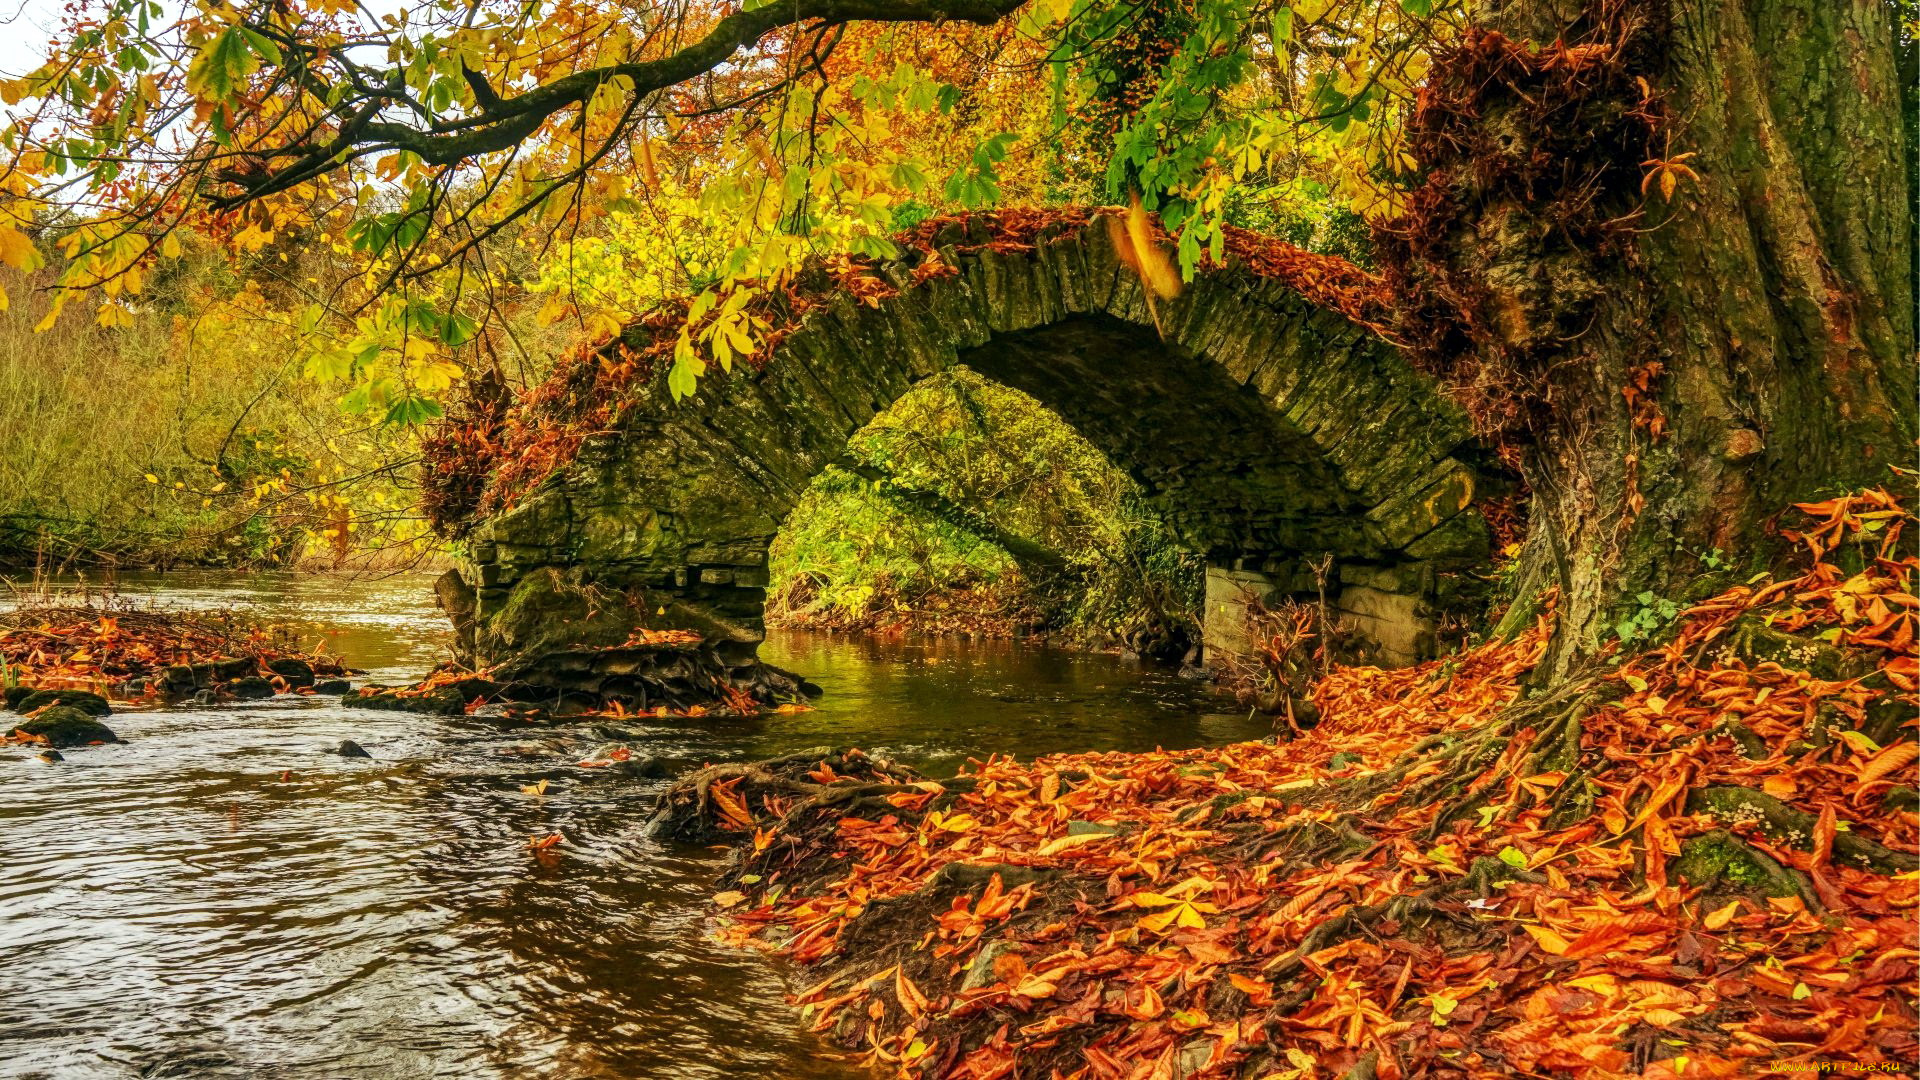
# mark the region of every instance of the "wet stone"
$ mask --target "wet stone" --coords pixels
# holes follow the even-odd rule
[[[44,690],[30,693],[19,700],[13,707],[16,711],[28,713],[53,705],[71,707],[95,717],[111,716],[112,711],[106,699],[96,693],[74,690]]]
[[[97,743],[117,743],[122,741],[108,728],[86,712],[70,706],[55,705],[15,726],[14,731],[46,738],[50,746],[56,749],[88,746]]]
[[[260,700],[274,696],[276,691],[271,681],[259,676],[248,676],[227,682],[223,688],[227,693],[240,700]]]
[[[304,661],[294,658],[282,658],[270,661],[266,665],[267,669],[285,680],[290,687],[297,688],[311,686],[316,682],[313,667]]]

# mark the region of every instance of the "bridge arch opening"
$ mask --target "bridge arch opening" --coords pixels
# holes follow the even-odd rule
[[[799,501],[770,545],[767,627],[1014,637],[1034,632],[1079,645],[1117,648],[1153,660],[1198,662],[1204,563],[1169,532],[1158,506],[1101,450],[1034,397],[959,364],[921,380],[852,437],[844,457],[826,466]]]

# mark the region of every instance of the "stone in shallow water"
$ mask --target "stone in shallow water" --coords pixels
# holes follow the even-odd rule
[[[276,691],[272,683],[261,676],[249,676],[233,680],[225,685],[224,689],[236,698],[242,700],[258,700],[273,697]]]
[[[12,730],[27,734],[45,737],[52,748],[67,748],[87,746],[96,743],[116,743],[122,741],[109,729],[92,716],[78,708],[55,705],[15,726]]]
[[[296,688],[314,685],[315,673],[310,664],[295,658],[281,658],[267,662],[266,667],[275,674],[286,680],[289,686]]]
[[[76,690],[39,690],[24,696],[13,706],[18,712],[31,713],[50,705],[59,705],[78,709],[94,717],[111,716],[111,709],[106,699],[95,693]]]
[[[352,740],[342,740],[335,752],[339,756],[346,758],[364,758],[369,759],[373,756]]]

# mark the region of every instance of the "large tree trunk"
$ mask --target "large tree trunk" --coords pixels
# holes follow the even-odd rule
[[[1457,387],[1488,432],[1516,458],[1533,491],[1532,525],[1521,578],[1535,587],[1558,585],[1559,634],[1542,674],[1553,679],[1602,646],[1641,591],[1669,595],[1702,571],[1701,555],[1717,548],[1738,560],[1765,555],[1767,518],[1790,502],[1826,490],[1884,482],[1915,450],[1913,222],[1893,6],[1880,0],[1516,0],[1483,3],[1461,47],[1440,58],[1409,137],[1430,178],[1407,218],[1387,228],[1381,243],[1416,352]]]

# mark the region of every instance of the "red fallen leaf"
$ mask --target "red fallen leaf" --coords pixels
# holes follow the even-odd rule
[[[535,836],[530,838],[527,846],[535,852],[544,852],[563,842],[563,836],[556,832],[543,837]]]

